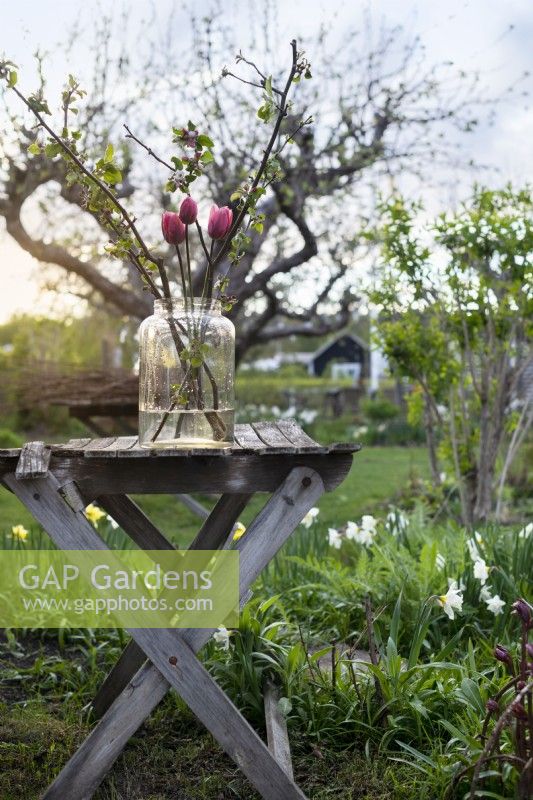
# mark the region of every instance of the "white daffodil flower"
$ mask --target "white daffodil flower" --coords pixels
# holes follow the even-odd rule
[[[445,568],[446,563],[446,559],[445,558],[441,553],[437,552],[435,560],[435,565],[438,570],[441,571]]]
[[[316,507],[312,507],[306,514],[302,520],[301,524],[303,524],[306,528],[310,528],[313,523],[314,523],[315,519],[319,513],[319,509]]]
[[[119,528],[119,524],[109,515],[107,515],[107,520],[110,524],[112,529],[116,530],[117,529]]]
[[[466,545],[469,552],[470,557],[473,562],[475,562],[480,559],[480,554],[477,547],[475,540],[471,538],[466,541]]]
[[[369,546],[373,543],[376,532],[375,527],[374,529],[368,528],[361,528],[358,532],[356,539],[361,545],[365,546]]]
[[[328,539],[329,545],[336,549],[340,549],[342,542],[342,538],[341,534],[337,530],[333,528],[328,528]]]
[[[219,626],[213,635],[213,638],[218,645],[224,650],[229,650],[229,641],[230,633],[225,626]]]
[[[503,607],[507,604],[497,595],[493,596],[487,602],[486,600],[487,609],[496,616],[503,613]]]
[[[357,540],[359,532],[359,528],[357,524],[352,521],[348,521],[346,527],[346,538],[349,540]]]
[[[523,539],[527,539],[533,532],[533,522],[530,522],[523,528],[519,531],[518,536],[519,538]]]
[[[371,531],[369,532],[375,533],[377,521],[373,516],[369,515],[363,515],[361,519],[361,528],[366,531]]]
[[[457,581],[452,581],[446,594],[438,597],[437,599],[447,616],[452,620],[455,618],[454,609],[461,612],[463,603],[462,590],[457,585]]]
[[[480,558],[474,562],[474,570],[473,568],[474,577],[479,580],[482,586],[486,583],[489,575],[489,568],[483,558]]]
[[[491,587],[487,585],[482,585],[480,592],[479,597],[483,602],[487,603],[491,600],[492,596],[491,591]]]

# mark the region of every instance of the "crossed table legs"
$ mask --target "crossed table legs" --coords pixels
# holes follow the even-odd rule
[[[276,760],[265,744],[194,655],[210,638],[212,631],[203,629],[131,629],[132,642],[126,649],[95,700],[96,710],[104,715],[43,796],[43,800],[89,800],[131,737],[162,699],[170,688],[174,688],[266,800],[305,800],[304,794]],[[272,495],[236,546],[240,553],[240,603],[248,597],[250,586],[324,492],[324,485],[318,473],[308,467],[295,467]],[[43,477],[20,481],[12,474],[4,476],[4,482],[25,505],[61,549],[99,550],[107,547],[82,513],[90,499],[80,497],[75,485],[61,486],[52,472]],[[250,495],[223,495],[191,546],[197,549],[212,549],[229,544],[234,523]],[[172,547],[125,495],[112,495],[98,499],[138,544],[143,542],[152,549]],[[155,545],[158,533],[161,540]]]

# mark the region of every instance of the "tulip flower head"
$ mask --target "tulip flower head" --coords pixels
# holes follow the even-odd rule
[[[183,242],[185,238],[186,228],[179,215],[175,212],[165,211],[162,215],[161,225],[163,236],[166,242],[177,246]]]
[[[233,219],[233,211],[228,207],[226,206],[219,208],[216,204],[211,207],[208,223],[208,234],[213,239],[221,239],[227,234],[231,227]]]
[[[188,196],[181,203],[179,214],[180,219],[184,225],[190,225],[195,223],[198,213],[198,207],[196,201],[194,201],[192,197]]]

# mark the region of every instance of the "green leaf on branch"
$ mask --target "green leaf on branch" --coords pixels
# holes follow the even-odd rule
[[[210,150],[206,150],[202,155],[200,158],[200,161],[205,164],[206,164],[210,163],[214,161],[214,157]]]
[[[104,156],[104,160],[103,158],[105,164],[111,164],[113,160],[114,153],[114,149],[113,144],[109,143],[106,148]]]
[[[214,143],[209,136],[208,136],[204,134],[200,134],[197,138],[196,140],[197,144],[201,146],[202,147],[212,148],[214,147]]]
[[[46,157],[52,158],[56,156],[62,152],[62,148],[60,144],[56,142],[50,142],[45,146],[44,150]]]
[[[16,71],[15,70],[11,70],[9,71],[8,82],[8,86],[9,88],[13,88],[16,84],[18,79],[18,75]]]
[[[122,173],[115,165],[111,164],[106,164],[103,174],[103,178],[106,183],[113,185],[122,181]]]
[[[28,153],[35,155],[37,155],[41,153],[41,148],[37,142],[33,142],[28,148]]]
[[[182,160],[178,157],[174,156],[170,159],[176,171],[184,169],[183,168],[183,164]]]

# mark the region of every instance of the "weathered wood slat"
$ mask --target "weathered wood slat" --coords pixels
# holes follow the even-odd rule
[[[318,472],[324,481],[327,491],[334,489],[345,477],[349,471],[352,461],[351,453],[281,455],[267,452],[263,455],[251,454],[237,454],[223,461],[210,455],[195,458],[193,462],[179,457],[162,459],[156,458],[149,461],[137,458],[130,459],[80,458],[66,460],[52,456],[51,468],[61,482],[76,480],[84,496],[95,497],[101,494],[195,493],[208,491],[214,494],[244,494],[257,491],[264,492],[273,491],[294,467],[306,466]]]
[[[311,438],[308,434],[306,434],[293,418],[288,420],[281,420],[277,422],[277,426],[286,437],[301,451],[306,451],[310,450],[323,452],[326,448],[322,446]]]
[[[257,422],[252,425],[259,438],[266,444],[268,448],[273,448],[277,451],[284,453],[295,453],[296,449],[293,444],[283,433],[274,422]]]
[[[267,741],[269,749],[286,774],[293,780],[293,771],[289,739],[288,734],[286,720],[279,703],[280,697],[280,693],[278,687],[270,681],[267,681],[264,688],[264,699],[265,721],[267,733]]]
[[[262,451],[266,450],[266,445],[257,434],[251,425],[247,424],[241,424],[236,426],[235,431],[235,438],[238,444],[243,451],[250,452]]]
[[[176,631],[151,631],[134,629],[131,634],[156,666],[146,665],[105,716],[43,797],[47,800],[85,800],[90,797],[130,737],[167,690],[157,674],[158,669],[178,691],[261,793],[267,800],[303,800],[304,795],[286,775],[256,734],[196,659],[193,652],[204,644],[211,632],[203,630],[190,630],[181,634]],[[315,504],[324,490],[320,477],[308,469],[302,468],[293,471],[263,508],[237,546],[241,553],[241,596],[278,550],[310,507]],[[54,475],[24,483],[17,482],[13,476],[7,476],[6,481],[48,531],[58,546],[85,549],[101,549],[104,545],[85,518],[68,507],[57,495],[59,485]],[[146,686],[141,702],[122,703],[122,698],[130,698],[136,687]],[[175,656],[180,669],[169,661],[169,656]]]
[[[175,548],[144,513],[135,502],[125,495],[99,495],[96,502],[103,508],[134,541],[141,548],[147,550],[170,550]]]
[[[26,443],[21,451],[16,470],[16,476],[18,480],[23,480],[41,477],[47,474],[51,456],[50,450],[43,442],[37,441]]]
[[[251,495],[226,495],[221,497],[190,546],[192,550],[202,550],[217,549],[231,543],[231,533],[234,525]],[[124,650],[117,662],[104,681],[92,703],[93,714],[97,718],[101,717],[143,664],[146,658],[145,654],[135,641],[131,641]],[[122,519],[119,524],[137,542],[139,520],[144,529],[143,521],[135,514],[130,517],[127,510],[132,501],[122,496],[109,496],[98,499],[102,506],[118,521],[117,515]],[[150,546],[150,538],[145,549],[167,549]],[[143,516],[148,526],[153,526],[149,519]],[[115,510],[114,515],[110,509]]]
[[[108,455],[116,455],[116,451],[114,447],[117,437],[104,437],[106,438],[93,439],[84,447],[83,451],[85,458],[91,458],[96,454],[100,456],[103,455],[102,451],[108,451]]]

